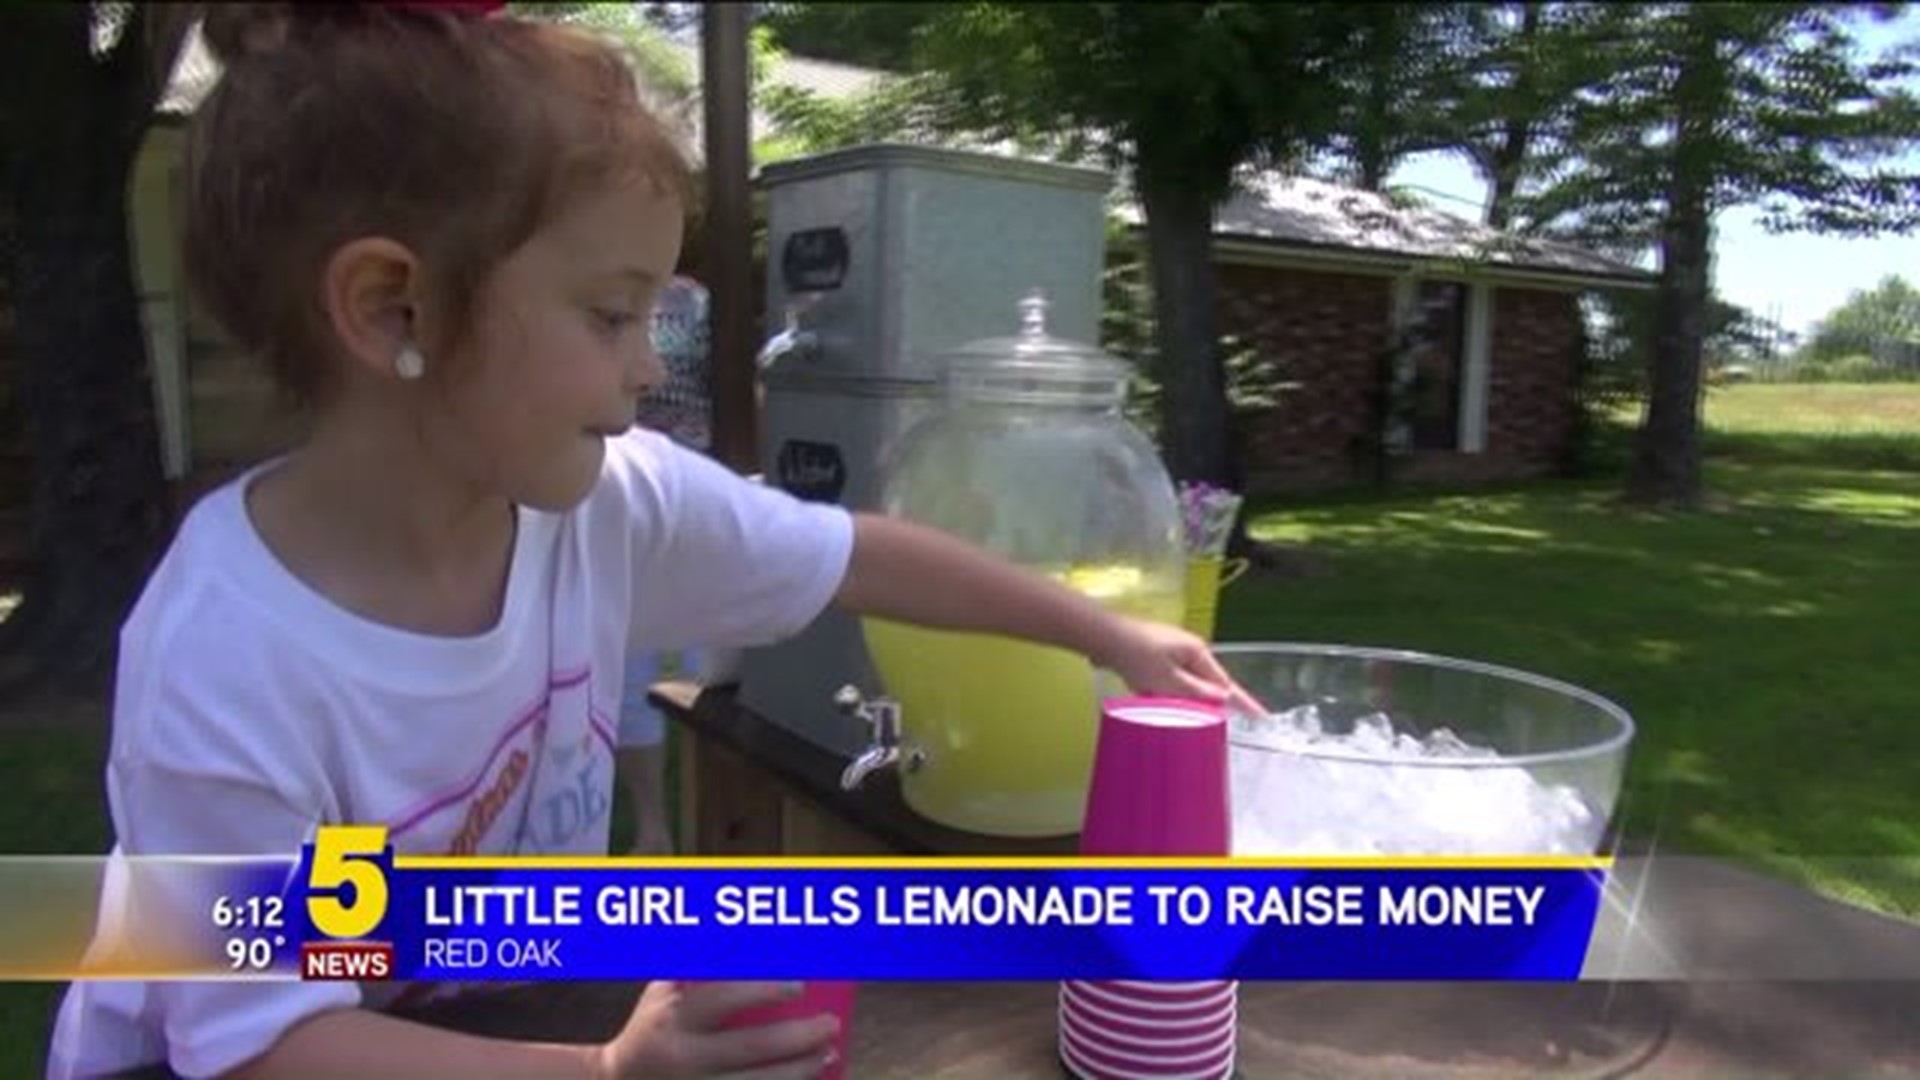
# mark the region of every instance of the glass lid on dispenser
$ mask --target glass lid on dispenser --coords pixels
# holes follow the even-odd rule
[[[1117,408],[1124,403],[1131,367],[1094,346],[1048,334],[1046,321],[1049,303],[1042,291],[1033,289],[1019,302],[1020,330],[1016,335],[981,339],[945,352],[943,373],[949,392],[969,399],[1005,404],[1081,404]]]

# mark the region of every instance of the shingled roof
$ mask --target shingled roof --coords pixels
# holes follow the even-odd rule
[[[1385,195],[1309,178],[1268,173],[1245,177],[1233,195],[1216,210],[1215,236],[1327,252],[1402,257],[1425,263],[1459,263],[1632,284],[1652,281],[1647,271],[1569,243],[1527,237],[1504,231],[1418,201],[1397,202]]]
[[[1310,254],[1334,261],[1342,257],[1426,264],[1466,264],[1580,281],[1644,286],[1652,281],[1650,272],[1570,244],[1518,236],[1420,202],[1398,203],[1381,194],[1303,177],[1267,173],[1244,176],[1233,195],[1216,211],[1215,237],[1241,247]],[[770,75],[773,80],[837,100],[857,95],[889,77],[885,72],[791,56],[783,58]],[[220,71],[196,28],[187,41],[159,110],[175,117],[189,115],[210,90]],[[1142,219],[1138,204],[1124,197],[1115,201],[1115,212],[1136,226]],[[700,49],[676,42],[697,79],[701,66]],[[771,122],[756,110],[751,122],[756,139],[771,134]],[[697,128],[698,112],[691,119]]]

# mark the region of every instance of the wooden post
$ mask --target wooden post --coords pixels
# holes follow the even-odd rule
[[[702,77],[706,171],[706,226],[710,301],[714,452],[719,459],[741,473],[759,472],[755,356],[758,346],[753,319],[752,229],[748,41],[752,5],[746,3],[712,2],[701,7]]]

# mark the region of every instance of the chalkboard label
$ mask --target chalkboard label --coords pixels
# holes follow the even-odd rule
[[[838,289],[844,281],[849,261],[849,249],[845,233],[837,227],[797,231],[787,238],[782,255],[783,281],[788,292],[825,292]]]
[[[802,440],[790,440],[783,443],[777,456],[775,473],[778,486],[799,498],[815,502],[838,503],[843,495],[847,479],[845,466],[838,446]]]

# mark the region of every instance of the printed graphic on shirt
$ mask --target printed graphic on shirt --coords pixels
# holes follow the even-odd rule
[[[606,854],[612,804],[614,727],[594,704],[590,673],[585,668],[550,679],[546,698],[508,724],[477,778],[435,798],[395,823],[391,833],[398,847],[411,851],[433,850],[431,839],[438,828],[453,827],[443,851],[454,856],[481,854]],[[410,1008],[454,997],[473,990],[504,988],[502,983],[421,982],[400,986],[366,986],[370,1002],[388,1009]]]
[[[479,796],[467,804],[460,827],[448,849],[449,856],[469,856],[478,852],[480,842],[521,787],[530,768],[531,756],[525,748],[514,748],[497,775]]]
[[[610,819],[612,783],[610,746],[605,754],[595,745],[604,740],[591,730],[569,746],[556,746],[548,749],[546,766],[553,770],[554,784],[543,785],[531,814],[524,843],[526,854],[578,853],[589,836],[599,833],[601,848]]]
[[[522,710],[500,732],[478,769],[451,788],[436,794],[390,822],[390,834],[398,850],[463,856],[478,854],[603,854],[611,810],[613,729],[594,705],[589,670],[584,667],[551,677],[545,697]]]

